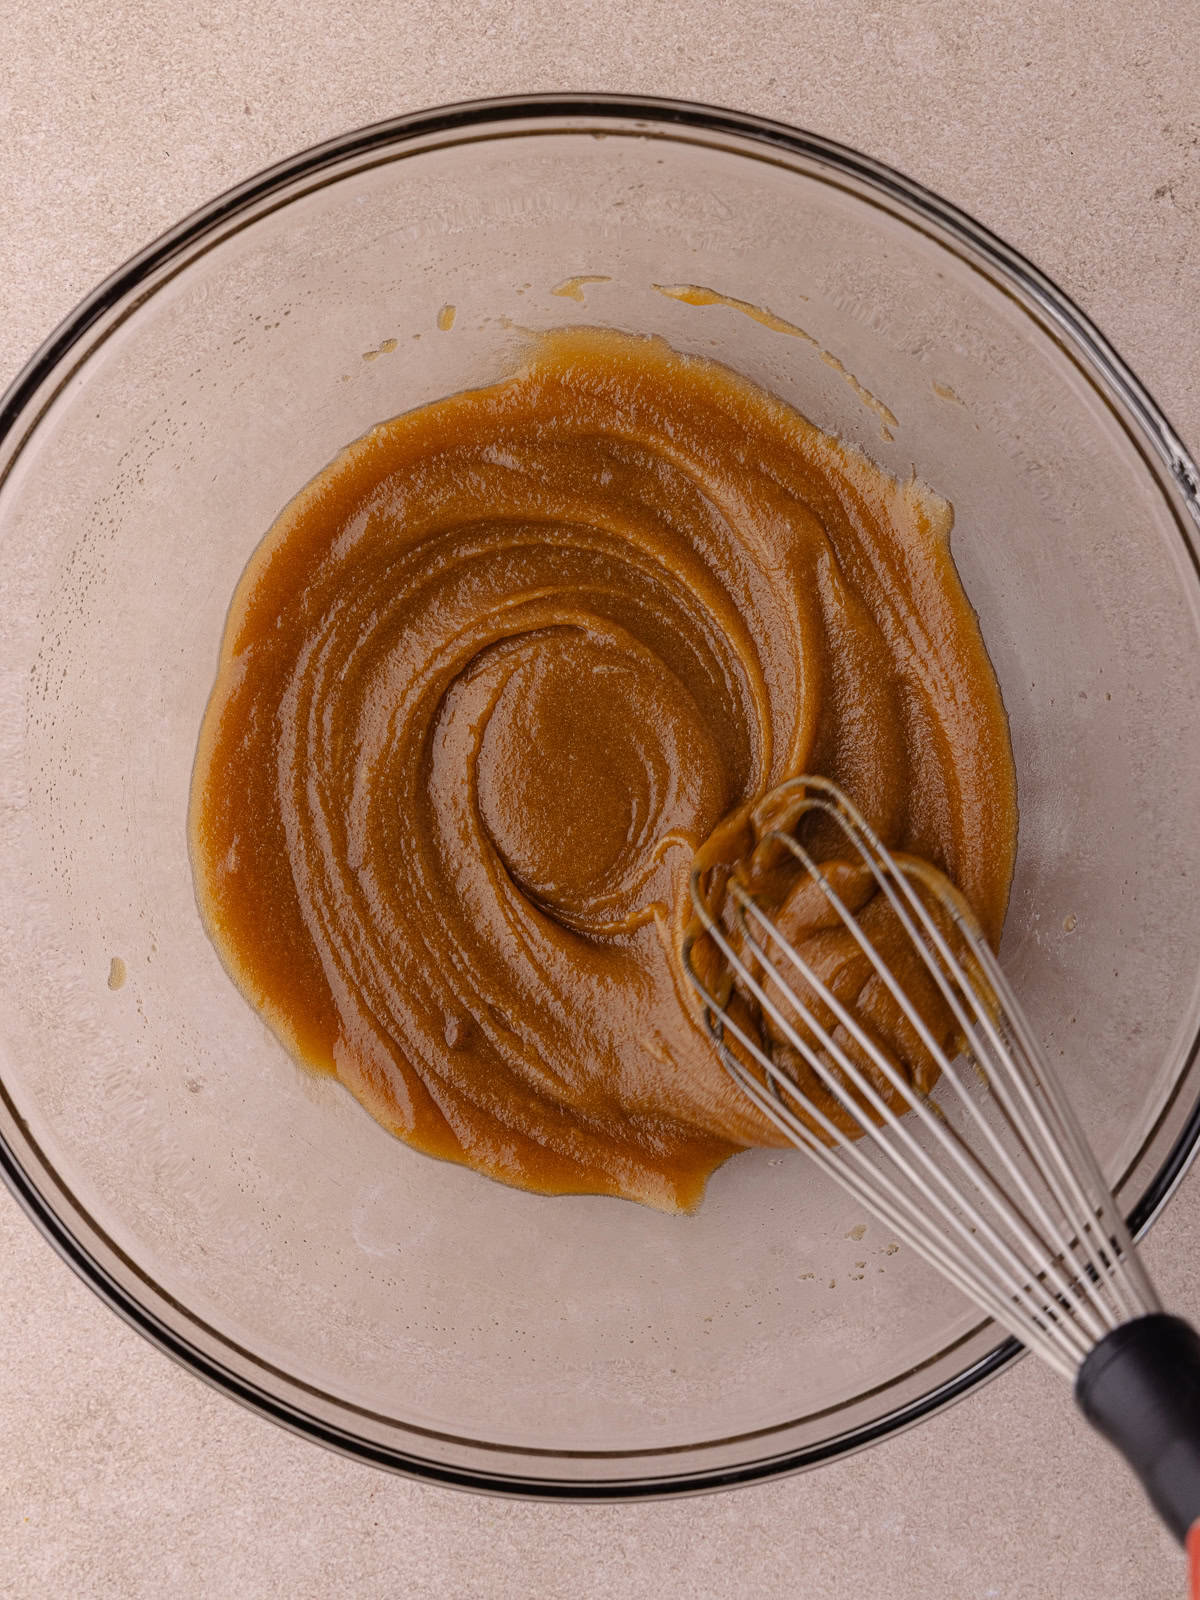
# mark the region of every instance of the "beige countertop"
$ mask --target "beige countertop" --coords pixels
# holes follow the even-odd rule
[[[312,141],[396,112],[487,93],[590,88],[670,94],[724,103],[807,126],[885,159],[959,203],[1034,259],[1094,316],[1194,446],[1200,443],[1200,107],[1195,88],[1200,12],[1165,0],[1071,0],[1055,8],[1008,0],[968,8],[943,0],[839,0],[581,0],[560,8],[516,0],[457,8],[420,0],[199,5],[1,0],[0,379],[6,380],[81,295],[143,242],[219,190]],[[143,1342],[76,1282],[5,1195],[0,1211],[0,1595],[41,1600],[219,1597],[308,1600],[341,1595],[538,1600],[805,1596],[805,1600],[1154,1600],[1183,1592],[1182,1561],[1119,1463],[1085,1430],[1058,1382],[1028,1360],[948,1413],[857,1458],[790,1481],[677,1503],[570,1508],[474,1498],[392,1479],[293,1438],[210,1391]],[[1146,1253],[1168,1304],[1200,1317],[1200,1175],[1193,1174],[1152,1234]]]

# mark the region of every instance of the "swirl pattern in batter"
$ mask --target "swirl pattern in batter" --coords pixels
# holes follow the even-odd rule
[[[844,785],[888,842],[931,858],[957,881],[994,937],[1003,920],[1015,845],[1015,790],[1005,717],[993,671],[949,554],[950,507],[915,481],[898,482],[746,379],[654,340],[592,328],[543,335],[512,376],[385,422],[347,449],[288,505],[253,557],[234,595],[195,763],[189,829],[199,907],[232,977],[300,1062],[338,1077],[383,1125],[415,1147],[534,1191],[618,1194],[667,1209],[694,1207],[712,1170],[737,1148],[778,1138],[725,1080],[681,974],[677,957],[691,856],[729,814],[798,771],[821,771]]]

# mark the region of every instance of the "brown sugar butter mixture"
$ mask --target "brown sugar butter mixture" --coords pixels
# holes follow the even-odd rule
[[[653,339],[587,328],[541,335],[512,376],[384,422],[348,448],[287,506],[254,555],[234,594],[197,754],[188,824],[200,908],[232,977],[300,1063],[336,1075],[380,1123],[416,1148],[534,1191],[618,1194],[666,1209],[694,1207],[712,1170],[738,1148],[779,1139],[725,1077],[679,963],[691,859],[706,840],[711,860],[743,850],[754,804],[789,775],[818,771],[843,784],[887,843],[926,857],[951,875],[994,940],[1003,922],[1015,848],[1015,788],[1006,721],[994,674],[949,553],[951,507],[915,480],[897,481],[747,379]],[[809,894],[778,890],[791,938],[811,948],[907,1072],[922,1065]]]

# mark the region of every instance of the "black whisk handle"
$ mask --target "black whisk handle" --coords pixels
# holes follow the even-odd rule
[[[1190,1324],[1175,1316],[1155,1312],[1123,1324],[1105,1336],[1084,1359],[1075,1383],[1075,1398],[1086,1419],[1122,1453],[1140,1479],[1152,1504],[1175,1536],[1183,1543],[1200,1518],[1200,1335]]]

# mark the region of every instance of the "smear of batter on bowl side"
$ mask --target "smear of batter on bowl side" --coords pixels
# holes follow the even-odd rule
[[[535,1191],[619,1194],[665,1209],[694,1207],[712,1170],[737,1149],[778,1138],[724,1076],[678,965],[691,856],[731,815],[795,772],[819,770],[845,786],[888,843],[929,857],[953,876],[994,938],[1003,921],[1015,844],[1015,791],[1005,715],[980,632],[949,555],[950,506],[914,479],[897,481],[742,376],[649,338],[579,327],[541,336],[510,376],[382,423],[349,447],[294,498],[255,552],[234,594],[197,754],[188,822],[198,898],[208,930],[234,979],[299,1062],[337,1076],[384,1126],[417,1148]]]
[[[653,284],[653,288],[660,294],[688,305],[700,307],[716,306],[735,310],[772,330],[801,340],[817,349],[821,360],[841,376],[864,406],[880,420],[882,438],[890,442],[899,423],[893,411],[863,384],[832,351],[822,348],[819,340],[803,328],[754,303],[726,295],[714,289],[694,284]]]
[[[574,300],[581,303],[585,300],[585,288],[590,285],[611,282],[610,276],[597,274],[582,274],[569,277],[551,288],[550,293],[553,295]]]

